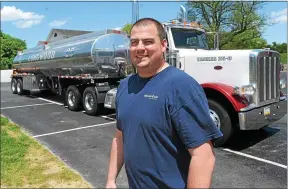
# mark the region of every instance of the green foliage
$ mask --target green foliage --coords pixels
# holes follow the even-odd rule
[[[204,27],[206,31],[211,32],[219,32],[219,37],[220,43],[219,45],[220,49],[241,49],[262,48],[267,45],[265,40],[261,36],[263,27],[267,25],[265,16],[259,14],[258,12],[261,8],[264,2],[256,1],[252,2],[244,1],[203,1],[199,2],[191,1],[192,2],[187,2],[186,6],[188,15],[188,21],[199,21]],[[213,36],[210,36],[208,40],[209,48],[213,47]]]
[[[231,41],[223,45],[222,47],[223,51],[225,49],[262,49],[266,47],[267,45],[267,44],[266,40],[260,37],[254,37],[254,36],[253,32],[248,32],[248,31],[241,34],[240,34],[236,37],[231,37]]]
[[[272,44],[269,44],[264,47],[269,48],[272,50],[274,50],[280,53],[280,57],[282,65],[283,64],[287,64],[287,43],[280,43],[282,44],[278,43],[278,45],[276,42],[272,42]]]
[[[0,68],[1,70],[5,69],[9,69],[12,67],[13,61],[13,60],[17,54],[17,52],[19,49],[23,50],[27,48],[26,46],[26,42],[23,40],[16,38],[4,33],[1,30],[0,35],[1,50],[0,48],[1,60]]]
[[[270,48],[272,50],[278,51],[280,53],[287,53],[287,43],[278,44],[275,42],[273,42],[273,43],[266,46],[266,48]]]
[[[129,36],[130,35],[131,27],[132,29],[132,24],[131,24],[128,23],[124,25],[122,29],[122,31],[126,32]]]
[[[282,64],[287,64],[287,53],[284,53],[280,54],[280,59]]]

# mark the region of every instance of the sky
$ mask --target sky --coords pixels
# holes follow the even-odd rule
[[[3,32],[26,41],[28,49],[29,48],[36,46],[37,42],[40,41],[46,40],[48,35],[52,28],[63,29],[94,31],[113,28],[117,28],[121,27],[127,23],[131,23],[132,19],[132,4],[130,1],[114,2],[77,2],[73,1],[67,2],[64,1],[60,2],[52,2],[47,1],[43,2],[23,2],[1,2],[1,29]],[[270,45],[274,41],[278,43],[287,43],[287,2],[274,2],[267,2],[261,12],[272,18],[277,23],[272,26],[266,27],[263,36]],[[165,2],[139,2],[139,18],[148,17],[152,17],[162,22],[173,19],[175,18],[180,8],[180,5],[185,5],[185,1]]]

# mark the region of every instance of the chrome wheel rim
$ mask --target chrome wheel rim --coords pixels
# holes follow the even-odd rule
[[[221,122],[219,117],[216,112],[210,109],[209,112],[210,112],[210,116],[216,125],[220,130],[221,127]]]
[[[70,106],[74,106],[75,102],[75,95],[71,90],[68,94],[68,102]]]
[[[85,106],[87,109],[88,110],[92,110],[92,108],[94,104],[94,100],[91,94],[89,93],[87,93],[85,97]]]
[[[21,91],[20,87],[20,83],[18,83],[17,86],[17,92],[20,93]]]
[[[14,92],[16,90],[15,87],[15,82],[13,80],[12,85],[12,91]]]

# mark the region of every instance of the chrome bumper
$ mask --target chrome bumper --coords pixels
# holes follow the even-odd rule
[[[116,98],[117,88],[116,88],[109,90],[106,94],[104,103],[104,107],[109,109],[113,109],[117,108],[115,106],[115,102]]]
[[[278,102],[274,103],[264,106],[249,110],[244,112],[238,112],[240,130],[256,130],[266,126],[274,122],[280,120],[286,113],[287,115],[287,98],[285,97]]]

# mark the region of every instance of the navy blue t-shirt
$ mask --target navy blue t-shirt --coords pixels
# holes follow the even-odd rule
[[[116,99],[116,108],[117,128],[123,132],[124,162],[130,188],[185,188],[187,179],[190,161],[191,157],[187,149],[195,147],[205,142],[223,136],[210,117],[207,100],[204,92],[201,86],[190,76],[184,72],[174,67],[170,66],[151,78],[142,78],[137,74],[128,77],[122,80],[118,89]]]

